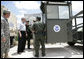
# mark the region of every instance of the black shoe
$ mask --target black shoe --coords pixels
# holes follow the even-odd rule
[[[24,50],[21,52],[26,52]]]
[[[37,55],[33,56],[36,57],[40,57]]]
[[[17,52],[17,54],[21,54],[23,52]]]
[[[32,48],[27,48],[30,49]]]
[[[42,54],[43,58],[45,55],[46,54]]]

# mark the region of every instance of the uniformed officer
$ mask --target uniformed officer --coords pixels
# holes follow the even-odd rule
[[[26,31],[28,35],[27,38],[28,43],[27,48],[30,49],[31,49],[30,46],[30,39],[32,39],[32,33],[30,28],[29,21],[26,21]]]
[[[19,34],[18,45],[18,49],[17,53],[19,54],[23,52],[24,52],[25,48],[26,40],[27,35],[26,28],[25,24],[26,20],[25,18],[21,18],[22,23],[19,24],[18,29]]]
[[[38,57],[39,57],[39,53],[40,43],[42,47],[41,51],[42,49],[42,56],[45,56],[45,47],[44,40],[45,42],[44,38],[44,34],[43,34],[45,27],[43,23],[39,21],[42,19],[39,17],[37,17],[36,20],[37,21],[33,24],[32,31],[33,32],[35,36],[33,36],[34,38],[34,45],[35,55],[33,56]]]
[[[8,58],[9,56],[8,57],[8,53],[10,46],[10,36],[9,25],[7,17],[8,19],[10,15],[10,11],[8,11],[4,10],[3,12],[3,16],[1,18],[1,58],[3,58],[3,52],[4,54],[5,52],[5,57],[4,58]]]

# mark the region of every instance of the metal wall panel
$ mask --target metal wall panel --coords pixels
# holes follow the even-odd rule
[[[47,42],[49,43],[62,42],[67,42],[68,41],[67,38],[67,25],[64,23],[68,20],[48,20],[47,23]],[[53,29],[53,28],[55,25],[59,25],[60,27],[60,31],[59,32],[55,32]],[[65,24],[65,25],[64,26],[64,24]]]

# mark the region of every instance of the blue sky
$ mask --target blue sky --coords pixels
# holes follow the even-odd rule
[[[26,12],[24,13],[26,14],[39,13],[41,13],[40,9],[28,9],[22,8],[24,9],[20,8],[20,9],[16,6],[15,5],[16,2],[23,2],[21,1],[1,1],[1,5],[4,5],[7,9],[8,7],[8,11],[9,10],[16,15],[21,15],[21,13],[22,12]],[[40,5],[40,1],[36,1],[39,5]],[[32,7],[30,6],[31,7],[26,7],[28,8]],[[18,3],[18,5],[19,5],[19,4]],[[20,7],[21,7],[21,6],[20,5]],[[21,12],[20,12],[20,11],[21,11]]]
[[[10,10],[12,11],[10,12],[12,12],[16,15],[21,13],[19,11],[21,10],[16,7],[18,6],[15,6],[15,3],[18,2],[23,2],[21,1],[1,1],[1,5],[3,5]],[[73,12],[74,10],[73,14],[77,14],[75,13],[79,11],[79,9],[84,9],[82,8],[84,7],[80,5],[84,5],[83,4],[83,2],[81,1],[72,1],[72,8],[74,9]],[[22,9],[25,11],[30,14],[31,13],[41,13],[40,9],[28,9],[30,10],[26,9]],[[39,5],[40,3],[40,1],[34,1],[37,2]],[[31,7],[26,7],[28,8],[32,7],[30,6]],[[78,7],[80,6],[80,8]],[[76,10],[75,11],[75,9],[76,9]]]
[[[1,1],[1,5],[4,5],[5,7],[8,8],[8,10],[11,10],[11,12],[13,12],[15,14],[21,13],[19,12],[19,9],[15,6],[14,2],[20,2],[20,1]],[[28,11],[31,11],[29,13],[35,13],[35,11],[37,12],[40,13],[41,11],[38,9],[37,10],[33,10],[33,9],[29,10]],[[37,1],[38,4],[40,4],[40,1]],[[24,9],[25,10],[25,9]],[[27,11],[27,10],[26,11]]]
[[[8,7],[8,11],[9,9],[15,16],[16,14],[17,19],[19,19],[25,15],[23,14],[28,14],[37,13],[41,13],[41,11],[39,7],[40,7],[40,1],[1,1],[1,5],[4,5],[7,9]],[[73,15],[74,15],[80,11],[83,10],[83,1],[72,1],[72,7]]]
[[[24,1],[1,1],[1,5],[4,5],[7,9],[8,7],[8,11],[9,9],[17,18],[17,22],[20,22],[21,17],[24,17],[24,14],[30,14],[37,13],[41,13],[41,11],[39,7],[40,5],[40,1],[26,1],[28,2]]]

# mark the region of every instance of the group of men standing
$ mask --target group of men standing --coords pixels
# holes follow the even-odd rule
[[[17,53],[20,54],[23,52],[24,52],[26,43],[26,40],[28,40],[28,47],[26,48],[30,49],[30,39],[33,38],[34,40],[34,50],[35,54],[34,55],[35,57],[39,57],[39,49],[41,44],[42,48],[42,56],[45,56],[45,46],[44,41],[45,41],[43,32],[44,34],[45,31],[45,27],[44,23],[40,22],[41,18],[39,17],[37,17],[36,20],[30,30],[29,21],[25,21],[27,20],[25,18],[21,18],[22,23],[19,24],[18,29],[18,37],[19,35],[18,40],[18,46]],[[3,19],[1,19],[1,56],[3,59],[3,53],[5,53],[6,57],[8,57],[8,53],[10,44],[10,35],[9,26],[7,18],[9,18],[10,14],[10,12],[5,10],[3,13]]]

